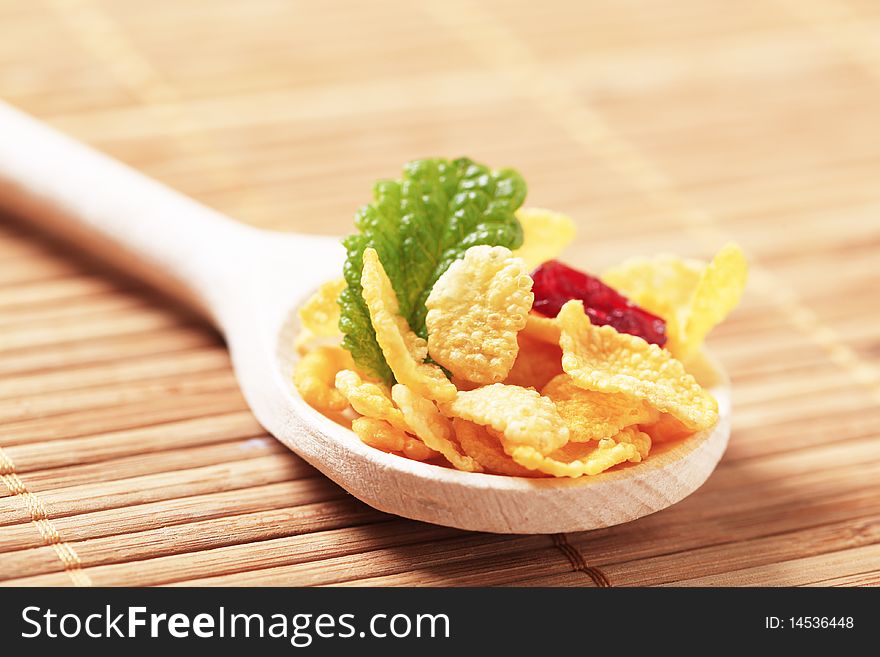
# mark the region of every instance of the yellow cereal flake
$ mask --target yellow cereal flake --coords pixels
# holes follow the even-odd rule
[[[635,446],[637,453],[628,460],[632,462],[640,462],[648,457],[652,444],[651,436],[635,427],[627,427],[616,434],[612,439],[617,443],[627,443]]]
[[[688,311],[683,331],[684,339],[678,358],[687,358],[701,346],[709,332],[729,315],[738,304],[746,285],[748,264],[744,254],[737,244],[728,244],[719,251],[702,273],[688,304]]]
[[[426,461],[441,458],[442,456],[440,453],[430,448],[419,439],[407,434],[403,447],[402,454],[408,458],[418,461]]]
[[[455,440],[455,436],[450,420],[442,415],[433,401],[419,396],[404,384],[396,384],[392,388],[391,394],[394,401],[400,409],[410,429],[425,445],[441,454],[456,468],[464,471],[479,472],[483,469],[475,460],[461,452]]]
[[[416,394],[439,401],[449,401],[455,397],[456,389],[437,365],[423,362],[427,355],[427,343],[413,332],[405,319],[399,313],[399,305],[391,283],[386,274],[375,250],[367,247],[364,252],[362,278],[363,297],[368,308],[372,324],[376,332],[376,338],[388,364],[397,381],[411,387]]]
[[[562,353],[559,345],[545,342],[529,336],[522,332],[517,336],[519,349],[516,359],[504,383],[508,385],[515,385],[540,389],[554,377],[562,373],[561,358]]]
[[[497,383],[473,390],[460,392],[454,401],[444,405],[444,412],[451,416],[462,418],[493,429],[503,434],[505,441],[515,445],[529,445],[542,454],[547,454],[565,445],[569,439],[569,431],[552,401],[533,390],[517,386]]]
[[[668,254],[650,258],[634,258],[608,270],[602,276],[603,280],[638,305],[666,320],[668,341],[665,347],[678,358],[685,359],[697,351],[712,328],[723,320],[739,302],[747,280],[747,261],[740,247],[734,244],[728,244],[720,250],[708,265],[700,260],[682,259]]]
[[[527,319],[526,325],[522,333],[530,337],[547,343],[558,344],[560,333],[560,328],[557,319],[544,316],[534,312],[530,312]]]
[[[652,438],[653,442],[660,443],[670,442],[682,439],[692,434],[693,430],[690,429],[672,415],[663,412],[655,422],[641,424],[639,428],[646,433]]]
[[[518,445],[507,442],[503,443],[505,451],[519,464],[531,470],[535,470],[558,477],[569,477],[574,478],[586,475],[596,475],[614,466],[631,460],[639,456],[638,448],[631,443],[616,442],[610,438],[594,443],[570,443],[550,454],[544,455],[530,445]]]
[[[324,283],[298,310],[298,314],[300,321],[300,329],[295,340],[295,346],[300,353],[304,353],[316,340],[323,338],[337,338],[340,334],[338,326],[340,315],[340,311],[337,300],[342,291],[346,286],[345,280],[341,278]]]
[[[584,312],[582,301],[569,301],[563,307],[558,316],[562,330],[560,342],[563,352],[562,362],[563,370],[570,375],[576,384],[584,389],[607,393],[620,393],[644,400],[660,411],[672,414],[690,428],[696,430],[712,426],[718,419],[717,404],[714,398],[701,388],[694,378],[684,370],[684,366],[666,351],[635,336],[619,333],[612,326],[593,326]]]
[[[552,399],[569,429],[571,442],[583,442],[596,441],[613,437],[627,427],[645,422],[650,422],[659,414],[643,400],[620,393],[606,393],[583,389],[576,384],[570,375],[563,373],[550,380],[540,393]]]
[[[528,269],[532,270],[544,262],[555,258],[573,241],[576,231],[574,223],[571,218],[566,215],[541,208],[526,207],[518,210],[516,215],[523,229],[523,245],[513,253],[524,260]]]
[[[353,362],[349,353],[340,347],[322,346],[316,348],[302,356],[296,364],[294,374],[294,383],[297,390],[304,400],[313,407],[321,412],[340,411],[348,407],[348,400],[335,388],[335,377],[339,371],[354,367]]]
[[[705,264],[700,261],[684,259],[669,255],[662,255],[652,258],[632,258],[606,271],[602,276],[603,281],[644,309],[663,318],[666,322],[667,343],[666,348],[673,353],[677,353],[683,338],[682,331],[690,298],[696,286]]]
[[[352,420],[352,430],[365,444],[386,452],[401,453],[404,449],[405,442],[409,438],[405,432],[394,427],[385,420],[369,417],[362,417]]]
[[[384,420],[371,417],[360,417],[352,420],[352,431],[366,444],[386,452],[399,454],[413,460],[422,461],[434,459],[440,456],[437,452],[429,448],[417,438],[408,434]]]
[[[335,387],[344,396],[355,411],[363,416],[387,421],[396,428],[402,431],[406,431],[408,427],[400,410],[395,407],[388,391],[381,385],[367,381],[363,381],[358,373],[352,370],[342,370],[335,375]]]
[[[453,418],[453,427],[457,438],[462,450],[481,465],[487,473],[503,475],[533,477],[536,473],[514,462],[504,451],[498,439],[489,433],[486,427],[458,418]]]
[[[480,245],[469,248],[462,259],[452,263],[434,285],[426,302],[427,313],[428,351],[431,357],[458,378],[485,384],[503,381],[517,356],[517,333],[523,329],[534,298],[531,278],[522,259],[512,256],[507,247]]]

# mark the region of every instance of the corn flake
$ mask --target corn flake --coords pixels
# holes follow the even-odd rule
[[[634,258],[608,270],[602,276],[603,280],[638,305],[666,320],[668,341],[665,347],[678,358],[686,359],[698,350],[708,333],[729,314],[739,301],[745,286],[747,275],[747,264],[744,253],[736,244],[728,244],[720,250],[708,265],[698,260],[684,259],[668,255],[662,255],[650,259]]]
[[[341,411],[348,407],[348,400],[335,388],[335,377],[338,372],[345,369],[352,368],[354,364],[349,353],[338,347],[322,346],[311,350],[300,358],[296,365],[294,373],[294,384],[302,399],[319,411]]]
[[[507,247],[480,245],[469,248],[462,259],[452,263],[434,285],[426,302],[427,313],[428,351],[432,358],[459,378],[483,384],[503,381],[511,368],[518,352],[517,333],[522,330],[534,299],[531,289],[532,280],[522,259],[512,256]]]
[[[424,461],[439,458],[439,454],[425,445],[418,439],[393,426],[387,421],[371,417],[361,417],[352,420],[352,430],[365,444],[385,452],[400,454],[407,458],[419,461]]]
[[[519,349],[516,359],[504,383],[508,385],[516,385],[527,387],[541,388],[554,377],[562,373],[561,358],[562,352],[558,344],[551,344],[529,336],[522,332],[517,337]]]
[[[653,442],[660,443],[675,441],[684,438],[694,432],[686,426],[680,421],[670,414],[664,413],[654,422],[639,425],[640,429],[651,437]]]
[[[626,427],[652,421],[659,414],[643,400],[619,393],[606,393],[583,389],[576,384],[569,374],[561,374],[552,379],[542,390],[541,394],[553,400],[557,409],[569,428],[571,442],[584,442],[595,441],[614,437]]]
[[[747,276],[747,261],[740,247],[734,244],[728,244],[718,252],[708,266],[704,269],[689,301],[687,317],[684,326],[684,339],[679,357],[687,358],[701,346],[709,332],[729,315],[739,302],[745,287]]]
[[[382,386],[376,383],[363,381],[358,373],[352,370],[342,370],[335,375],[335,387],[344,396],[355,411],[361,415],[372,418],[385,420],[399,430],[405,431],[409,428],[400,410],[394,404],[387,390]]]
[[[535,476],[534,472],[514,462],[504,451],[497,437],[490,434],[486,427],[458,418],[453,418],[453,427],[457,438],[462,450],[481,465],[487,472],[495,474],[513,476]]]
[[[440,453],[430,448],[419,439],[413,436],[407,434],[404,443],[402,452],[405,457],[418,461],[425,461],[437,459],[443,457]]]
[[[653,258],[632,258],[605,272],[602,276],[603,281],[644,309],[666,320],[667,349],[674,354],[679,351],[683,341],[683,330],[689,301],[705,264],[697,260],[690,260],[668,255],[661,255]]]
[[[374,249],[368,248],[364,250],[362,278],[363,298],[367,305],[377,341],[396,380],[410,387],[419,395],[440,401],[449,401],[455,397],[456,389],[437,365],[423,362],[427,355],[427,343],[413,332],[405,318],[400,315],[398,301],[391,284]]]
[[[451,416],[462,418],[493,429],[503,434],[505,441],[515,445],[529,445],[542,454],[550,453],[566,444],[569,439],[569,431],[552,401],[533,390],[521,387],[497,383],[473,390],[460,392],[454,401],[444,405],[444,412]]]
[[[568,244],[574,240],[576,230],[574,223],[571,218],[566,215],[541,208],[521,208],[515,213],[523,229],[523,245],[513,253],[524,260],[527,267],[531,270],[546,261],[556,258]]]
[[[637,453],[628,460],[632,462],[640,462],[648,457],[652,444],[651,436],[635,427],[627,427],[616,434],[612,439],[617,443],[627,443],[635,446]]]
[[[530,445],[518,445],[507,442],[503,443],[505,451],[519,464],[531,470],[535,470],[558,477],[569,477],[574,478],[586,475],[596,475],[616,465],[623,463],[639,456],[638,447],[629,443],[607,439],[594,443],[570,443],[548,455],[544,455]]]
[[[418,396],[404,384],[397,384],[392,387],[391,395],[394,401],[398,406],[411,430],[425,445],[441,454],[457,469],[472,472],[479,472],[483,469],[475,460],[461,452],[455,441],[455,436],[450,420],[440,413],[433,401]]]
[[[714,398],[701,388],[694,378],[684,370],[684,366],[666,351],[635,336],[619,333],[612,326],[593,326],[584,312],[582,301],[568,301],[557,315],[562,328],[560,343],[563,350],[562,365],[577,385],[587,390],[608,393],[621,393],[646,401],[658,410],[672,414],[690,428],[696,430],[712,426],[718,419],[717,404]]]
[[[394,427],[385,420],[369,417],[361,417],[352,420],[352,431],[366,444],[382,451],[399,453],[403,451],[407,436],[405,432]]]
[[[556,318],[546,317],[537,313],[530,312],[527,319],[526,326],[521,333],[537,340],[556,345],[559,342],[560,330],[559,324]]]
[[[340,312],[337,300],[342,291],[346,286],[345,280],[341,278],[323,284],[298,310],[298,314],[300,321],[300,329],[295,340],[295,347],[301,354],[317,340],[323,338],[335,338],[341,334],[338,327]]]

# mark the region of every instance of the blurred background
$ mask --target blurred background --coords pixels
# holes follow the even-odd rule
[[[616,585],[690,581],[715,584],[878,581],[878,501],[867,498],[878,473],[877,423],[880,418],[880,334],[876,322],[880,242],[880,6],[876,0],[606,0],[290,1],[0,0],[0,97],[238,220],[279,230],[344,234],[377,178],[397,175],[402,163],[415,157],[468,155],[493,166],[520,169],[530,186],[527,203],[567,212],[578,222],[579,236],[564,258],[594,272],[627,256],[665,251],[707,258],[728,240],[739,241],[751,259],[753,272],[744,304],[708,342],[735,378],[735,434],[722,467],[700,494],[656,516],[569,540]],[[0,421],[6,424],[0,443],[33,493],[43,491],[81,565],[59,562],[26,526],[11,544],[5,575],[39,583],[68,583],[68,572],[84,569],[96,583],[156,583],[212,577],[231,583],[316,583],[360,578],[338,565],[292,565],[283,557],[302,548],[305,525],[263,515],[291,504],[288,485],[304,467],[256,428],[236,390],[223,349],[215,337],[123,280],[113,280],[9,221],[0,227]],[[556,555],[534,561],[544,539],[484,538],[450,550],[415,579],[401,552],[383,558],[385,583],[596,583]],[[243,462],[264,459],[253,471],[230,465],[221,486],[129,497],[164,475]],[[221,487],[254,493],[233,512],[253,523],[208,525],[210,503],[180,502],[184,495],[217,494]],[[156,532],[160,524],[179,527],[132,542],[126,557],[115,557],[110,548],[123,532]],[[351,538],[362,519],[314,529]],[[684,535],[709,517],[716,523],[688,543]],[[256,540],[274,556],[248,567],[254,553]],[[421,541],[453,546],[396,520]],[[269,541],[296,535],[298,541],[272,552]],[[669,543],[675,522],[690,529]],[[6,522],[26,522],[11,506]],[[229,550],[213,562],[204,550]],[[127,568],[126,559],[148,560]]]

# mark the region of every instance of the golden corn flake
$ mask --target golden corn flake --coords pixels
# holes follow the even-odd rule
[[[571,218],[563,214],[540,208],[521,208],[515,213],[523,229],[523,245],[513,253],[524,260],[528,269],[532,270],[544,262],[558,257],[564,248],[573,241],[576,232],[574,223]]]
[[[602,276],[603,281],[644,309],[666,320],[667,349],[674,354],[679,350],[683,337],[683,328],[690,299],[705,265],[701,261],[684,259],[669,255],[661,255],[653,258],[632,258],[606,271]]]
[[[666,320],[668,341],[665,347],[681,360],[687,358],[699,348],[712,328],[722,321],[738,303],[745,286],[747,275],[747,264],[744,253],[736,244],[728,244],[719,251],[708,266],[704,262],[664,255],[649,259],[641,258],[631,259],[605,272],[602,279],[636,304]]]
[[[345,280],[341,278],[323,284],[299,309],[300,329],[295,341],[295,346],[301,354],[314,341],[321,338],[333,338],[341,335],[338,326],[340,315],[340,311],[337,300],[342,291],[346,286]]]
[[[534,472],[514,462],[504,451],[498,438],[490,434],[486,428],[472,422],[458,418],[453,418],[453,427],[457,438],[462,450],[481,465],[485,471],[494,474],[513,476],[535,476]]]
[[[365,444],[386,452],[401,454],[407,458],[419,461],[424,461],[439,458],[439,454],[425,445],[418,439],[393,426],[385,420],[369,417],[360,417],[352,421],[352,430]]]
[[[584,389],[607,393],[620,393],[644,400],[660,411],[672,414],[690,428],[697,430],[712,426],[718,419],[717,404],[714,398],[701,388],[694,378],[684,370],[684,366],[666,351],[635,336],[619,333],[612,326],[593,326],[584,312],[582,301],[569,301],[563,307],[558,316],[562,330],[560,342],[563,352],[562,363],[564,371],[570,375],[576,384]]]
[[[367,305],[377,341],[396,380],[412,388],[416,394],[440,401],[449,401],[455,397],[456,389],[437,365],[423,362],[427,355],[427,343],[413,332],[405,318],[400,315],[398,302],[392,286],[374,249],[368,248],[364,250],[362,278],[363,298]]]
[[[515,385],[540,389],[554,377],[562,373],[561,358],[562,352],[558,344],[551,344],[529,336],[522,332],[517,336],[519,350],[516,359],[504,383],[508,385]]]
[[[623,463],[639,456],[638,450],[634,444],[607,439],[594,443],[570,443],[550,454],[544,455],[530,445],[517,445],[504,441],[504,449],[517,463],[531,470],[535,470],[558,477],[569,477],[574,478],[586,475],[596,475],[616,465]]]
[[[526,326],[521,333],[537,340],[556,345],[559,341],[560,331],[559,324],[556,318],[546,317],[537,313],[530,312],[527,319]]]
[[[517,386],[496,383],[473,390],[460,392],[454,401],[443,406],[447,414],[487,426],[501,433],[506,441],[514,445],[529,445],[542,454],[550,453],[566,444],[569,439],[569,431],[552,401],[533,390]]]
[[[399,453],[403,452],[405,443],[408,437],[406,433],[394,427],[384,420],[370,417],[362,417],[352,420],[352,431],[366,444],[382,451]]]
[[[479,472],[483,469],[475,460],[461,452],[455,440],[455,436],[450,420],[442,415],[432,401],[418,396],[404,384],[397,384],[392,387],[392,398],[401,410],[410,430],[430,448],[440,453],[457,469],[472,472]]]
[[[644,432],[640,431],[638,427],[627,427],[619,432],[612,438],[615,442],[632,444],[638,452],[628,460],[634,462],[640,462],[648,457],[652,444],[651,436]]]
[[[297,363],[294,372],[294,383],[297,390],[304,400],[317,410],[324,412],[344,410],[348,405],[348,400],[335,388],[335,378],[338,372],[355,366],[348,351],[339,347],[322,346],[316,348],[302,356]]]
[[[526,318],[533,303],[532,280],[522,259],[514,257],[506,247],[481,245],[468,248],[463,258],[451,264],[434,285],[426,302],[426,324],[428,332],[428,352],[435,361],[446,368],[456,377],[479,383],[493,383],[502,381],[510,371],[517,354],[517,334],[526,325]]]
[[[583,389],[576,384],[569,374],[561,374],[552,379],[542,390],[541,394],[553,400],[559,413],[565,421],[569,429],[571,442],[586,442],[612,438],[625,428],[655,419],[659,414],[643,400],[620,393],[606,393]]]
[[[387,390],[382,386],[376,383],[363,381],[357,372],[350,370],[342,370],[336,374],[335,381],[336,389],[344,396],[355,411],[363,416],[385,420],[400,431],[406,431],[408,427],[400,410],[396,408]]]
[[[407,434],[404,443],[402,451],[403,455],[408,458],[419,461],[426,461],[441,458],[442,456],[440,453],[430,448],[417,438]]]
[[[681,353],[676,355],[681,358],[687,358],[701,346],[709,332],[729,315],[739,302],[746,285],[748,265],[745,256],[740,247],[734,244],[728,244],[719,251],[703,271],[690,299],[683,332],[684,339],[681,348]]]
[[[654,442],[659,443],[675,441],[684,438],[694,432],[686,426],[680,421],[670,414],[664,413],[660,415],[659,419],[653,422],[641,424],[640,429],[651,437]]]

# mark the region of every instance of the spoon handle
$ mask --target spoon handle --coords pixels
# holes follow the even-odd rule
[[[64,135],[0,101],[0,208],[69,240],[143,280],[160,287],[189,304],[216,323],[217,318],[211,308],[217,308],[218,283],[235,260],[236,247],[258,230],[236,222],[209,208]]]

